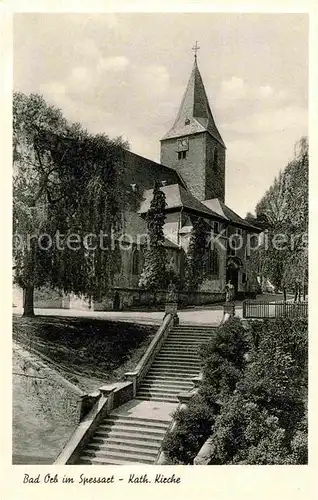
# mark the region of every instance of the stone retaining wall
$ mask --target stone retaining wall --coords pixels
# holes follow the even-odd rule
[[[18,345],[14,345],[13,358],[13,454],[35,455],[51,457],[53,461],[80,421],[80,409],[83,392],[65,379],[56,372],[48,367],[35,356]]]

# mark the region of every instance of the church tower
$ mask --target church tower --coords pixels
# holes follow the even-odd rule
[[[216,126],[210,107],[200,72],[198,68],[196,52],[198,48],[196,44],[193,69],[175,121],[172,127],[161,140],[161,164],[174,169],[178,172],[192,194],[202,201],[207,199],[218,198],[224,201],[225,193],[225,155],[226,147]]]

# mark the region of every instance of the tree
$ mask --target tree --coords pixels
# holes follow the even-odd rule
[[[113,275],[118,254],[109,244],[112,232],[120,228],[122,212],[129,201],[129,188],[123,183],[123,148],[128,146],[120,139],[111,140],[105,135],[91,136],[78,124],[68,125],[60,110],[47,104],[41,96],[34,94],[27,96],[22,93],[14,93],[13,105],[13,227],[15,242],[13,253],[15,282],[24,289],[24,315],[34,315],[33,298],[34,288],[47,285],[65,292],[72,292],[94,298],[106,292]],[[94,250],[82,243],[89,232],[99,236],[101,231],[104,235],[103,250],[99,244]],[[56,243],[56,235],[63,235],[63,242]]]
[[[153,197],[151,201],[149,209],[146,216],[147,228],[147,241],[148,247],[145,253],[145,258],[144,267],[139,282],[139,286],[153,290],[164,287],[166,283],[166,277],[167,271],[166,254],[164,246],[164,235],[163,228],[166,216],[165,212],[166,202],[165,194],[160,188],[160,184],[156,182],[153,191]]]
[[[309,166],[308,153],[308,140],[304,136],[296,145],[294,158],[279,175],[256,207],[257,220],[266,228],[266,235],[262,248],[265,249],[263,263],[267,275],[277,289],[289,287],[294,287],[297,291],[301,283],[303,290],[307,283],[307,259],[308,209],[308,170]],[[282,237],[285,238],[285,244],[277,243]]]
[[[209,237],[206,224],[202,218],[199,218],[194,221],[190,239],[185,268],[185,288],[190,291],[194,291],[198,289],[204,278],[204,273],[205,265],[209,243],[208,237]]]

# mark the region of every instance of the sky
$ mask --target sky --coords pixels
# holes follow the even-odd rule
[[[122,136],[129,141],[131,151],[158,162],[160,157],[160,140],[173,124],[192,69],[193,55],[192,46],[198,40],[198,63],[215,121],[227,147],[226,174],[226,203],[242,216],[254,211],[256,205],[279,172],[293,158],[295,142],[308,133],[308,21],[305,14],[156,13],[76,14],[23,13],[14,15],[14,90],[30,93],[41,93],[50,104],[58,106],[68,120],[79,122],[92,133],[105,133],[111,137]]]

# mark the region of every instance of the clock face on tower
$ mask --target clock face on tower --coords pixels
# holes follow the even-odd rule
[[[188,141],[188,137],[184,137],[177,140],[177,151],[187,151],[189,146]]]

